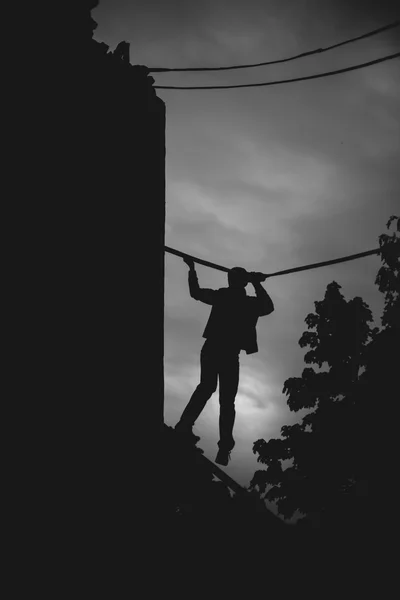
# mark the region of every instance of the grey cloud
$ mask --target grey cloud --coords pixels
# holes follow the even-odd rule
[[[175,217],[170,221],[171,227],[171,234],[174,238],[174,244],[178,244],[181,249],[185,248],[188,253],[196,254],[190,249],[193,241],[203,244],[209,251],[210,260],[217,263],[230,268],[235,265],[241,255],[247,255],[246,250],[251,242],[249,234],[241,231],[233,227],[228,227],[214,219],[210,219],[200,218],[195,221],[187,221]],[[247,269],[252,267],[248,259],[244,259],[242,266]],[[224,275],[222,280],[218,271],[218,279],[222,281],[220,287],[226,286],[226,279]],[[232,248],[236,249],[235,250],[236,261],[232,260]],[[208,259],[206,255],[202,258]],[[216,279],[215,272],[213,272]]]
[[[319,214],[299,216],[294,219],[287,218],[285,222],[290,223],[291,231],[297,239],[296,253],[300,263],[318,262],[378,247],[378,237],[385,229],[386,220],[382,212],[382,206],[374,199],[370,203],[350,204],[343,203],[336,211],[327,210]]]
[[[212,2],[195,2],[183,0],[100,0],[100,4],[93,13],[93,17],[99,25],[95,34],[96,39],[105,38],[106,42],[112,46],[124,39],[134,44],[139,40],[151,40],[168,39],[175,33],[185,31],[194,33],[207,17]]]
[[[202,331],[204,328],[200,320],[192,317],[179,317],[169,314],[170,310],[166,306],[166,313],[164,319],[164,329],[167,335],[171,334],[175,336],[184,343],[192,340],[197,336],[201,335]],[[188,295],[188,303],[190,300],[189,293]]]
[[[221,198],[228,197],[249,196],[264,203],[273,205],[277,204],[282,205],[287,199],[287,195],[286,191],[275,189],[268,189],[256,183],[246,182],[237,179],[233,179],[220,181],[210,182],[205,174],[201,183],[206,188],[210,188],[218,193]]]
[[[267,32],[270,25],[270,37],[276,25],[276,18],[282,23],[287,24],[309,43],[313,38],[324,42],[324,35],[329,31],[339,36],[351,34],[355,31],[361,33],[363,28],[376,27],[398,18],[398,8],[394,1],[367,2],[360,0],[295,0],[286,3],[279,0],[246,0],[201,0],[100,0],[100,4],[93,12],[93,17],[100,24],[96,34],[118,36],[118,30],[126,35],[129,31],[133,37],[153,39],[162,38],[176,32],[193,33],[211,24],[227,28],[245,28],[251,25],[258,29],[264,28]],[[400,38],[395,30],[389,34],[395,43]]]

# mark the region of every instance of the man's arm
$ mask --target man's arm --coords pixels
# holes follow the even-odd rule
[[[261,284],[261,281],[265,280],[266,276],[261,273],[253,272],[249,274],[249,280],[252,284],[255,290],[258,303],[259,316],[266,316],[274,311],[274,305],[269,295],[266,291]]]
[[[189,283],[189,289],[191,297],[195,299],[203,302],[210,305],[214,304],[215,294],[215,290],[204,288],[200,288],[197,275],[193,261],[189,259],[184,259],[184,261],[189,267],[188,281]]]

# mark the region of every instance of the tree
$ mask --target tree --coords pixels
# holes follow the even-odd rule
[[[340,292],[341,287],[335,282],[329,283],[323,300],[315,302],[315,313],[310,314],[304,319],[309,329],[300,337],[299,346],[308,348],[304,358],[307,365],[314,365],[304,369],[301,377],[293,377],[286,380],[283,388],[290,410],[295,412],[308,408],[308,414],[297,424],[281,427],[281,439],[259,440],[254,443],[253,452],[258,455],[257,461],[267,466],[267,470],[256,471],[250,486],[258,490],[266,499],[277,502],[278,509],[285,518],[292,517],[296,511],[316,519],[324,525],[362,521],[367,513],[368,472],[370,439],[369,424],[369,408],[382,394],[383,389],[387,395],[395,391],[395,347],[399,348],[399,217],[391,217],[387,225],[389,230],[393,222],[397,222],[397,231],[379,236],[383,265],[377,274],[376,283],[386,299],[381,328],[372,328],[372,314],[368,306],[359,296],[347,301]],[[284,468],[284,461],[290,461],[290,467]]]
[[[381,322],[381,327],[374,330],[373,339],[368,349],[367,363],[368,367],[364,379],[366,385],[381,396],[383,390],[390,394],[395,388],[396,369],[398,361],[400,330],[400,218],[392,215],[386,226],[391,234],[382,234],[379,238],[381,259],[383,263],[378,272],[375,282],[384,297],[384,307]]]

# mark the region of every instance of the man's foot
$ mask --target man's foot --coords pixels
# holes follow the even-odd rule
[[[181,439],[186,441],[192,444],[196,444],[199,440],[200,442],[200,437],[194,434],[191,428],[187,428],[183,427],[178,424],[177,424],[174,429],[175,429],[176,433],[178,433]]]
[[[231,450],[222,449],[220,448],[218,452],[216,457],[215,462],[224,466],[227,466],[229,462],[230,458]]]

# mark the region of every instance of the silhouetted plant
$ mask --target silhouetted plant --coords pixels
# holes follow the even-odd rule
[[[258,455],[257,461],[267,466],[267,470],[256,471],[250,487],[256,489],[268,500],[275,501],[281,514],[288,519],[298,511],[304,515],[316,517],[321,524],[332,524],[361,521],[367,513],[369,449],[371,444],[369,426],[369,407],[382,397],[382,392],[393,398],[396,389],[395,376],[396,349],[399,345],[399,258],[400,254],[399,217],[392,216],[387,225],[389,230],[395,222],[394,233],[381,235],[379,239],[383,264],[378,273],[376,282],[385,299],[381,328],[371,326],[372,314],[366,303],[359,296],[347,301],[340,292],[341,287],[335,282],[329,283],[323,300],[315,302],[315,313],[310,314],[304,319],[309,329],[300,337],[299,346],[308,348],[304,358],[306,363],[314,366],[305,368],[301,377],[292,377],[285,381],[283,392],[287,394],[290,411],[309,409],[308,413],[299,423],[281,428],[281,439],[259,440],[254,443],[253,452]],[[284,468],[283,461],[291,460],[290,467]]]

